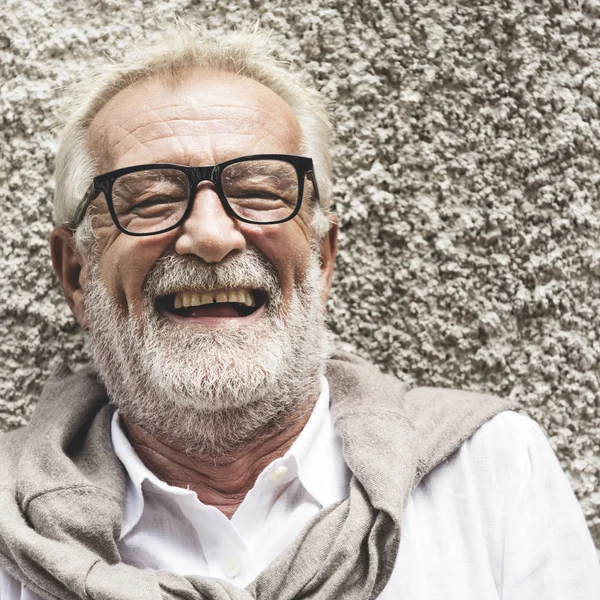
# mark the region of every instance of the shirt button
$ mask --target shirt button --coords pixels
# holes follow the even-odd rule
[[[236,557],[230,557],[225,561],[224,566],[224,572],[227,577],[232,578],[236,577],[240,574],[241,568],[240,560]]]
[[[278,465],[271,471],[270,475],[271,479],[274,483],[278,483],[284,478],[288,471],[288,468],[284,465]]]

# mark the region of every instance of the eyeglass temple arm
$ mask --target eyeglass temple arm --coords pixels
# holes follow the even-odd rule
[[[70,224],[70,228],[73,229],[77,228],[83,219],[86,211],[90,203],[100,194],[100,190],[95,189],[93,182],[86,192],[83,199],[80,203],[76,211],[75,215]]]
[[[312,170],[306,172],[313,186],[315,200],[320,203],[320,196],[318,188],[317,182],[314,171]]]

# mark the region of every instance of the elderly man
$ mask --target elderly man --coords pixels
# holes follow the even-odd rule
[[[433,389],[407,390],[401,383],[350,355],[330,356],[323,315],[336,253],[337,220],[329,212],[328,121],[320,96],[270,57],[259,32],[221,36],[182,27],[164,34],[162,42],[110,67],[85,86],[66,125],[57,161],[56,220],[51,242],[53,263],[71,310],[89,336],[93,365],[75,373],[62,367],[49,382],[29,427],[1,437],[2,490],[0,504],[0,598],[187,599],[532,599],[588,600],[600,597],[600,574],[592,542],[576,500],[539,427],[508,403],[490,396]]]

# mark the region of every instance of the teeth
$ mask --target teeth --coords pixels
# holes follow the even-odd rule
[[[252,308],[256,305],[253,293],[249,290],[242,289],[229,292],[222,291],[218,292],[207,292],[203,293],[193,292],[179,292],[175,293],[174,302],[174,308],[176,309],[200,306],[207,304],[212,304],[213,302],[222,303],[230,302],[242,304]]]
[[[254,303],[252,294],[248,292],[245,292],[244,295],[243,302],[246,306],[250,307],[254,306]]]

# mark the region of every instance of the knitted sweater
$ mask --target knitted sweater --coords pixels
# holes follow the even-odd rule
[[[309,599],[364,600],[377,597],[386,585],[397,557],[402,516],[408,498],[423,476],[447,458],[486,421],[503,410],[519,408],[513,403],[483,394],[431,388],[408,389],[406,385],[354,356],[341,354],[328,361],[327,369],[335,431],[342,439],[344,459],[352,474],[349,495],[345,500],[320,511],[285,550],[244,590],[223,581],[199,576],[182,577],[165,571],[141,570],[121,562],[118,549],[124,493],[124,471],[110,444],[110,421],[113,410],[102,387],[90,367],[74,373],[63,367],[47,384],[30,426],[0,437],[0,566],[43,598],[113,600],[151,599],[230,600],[271,599],[276,600]],[[399,474],[391,481],[389,471]]]

